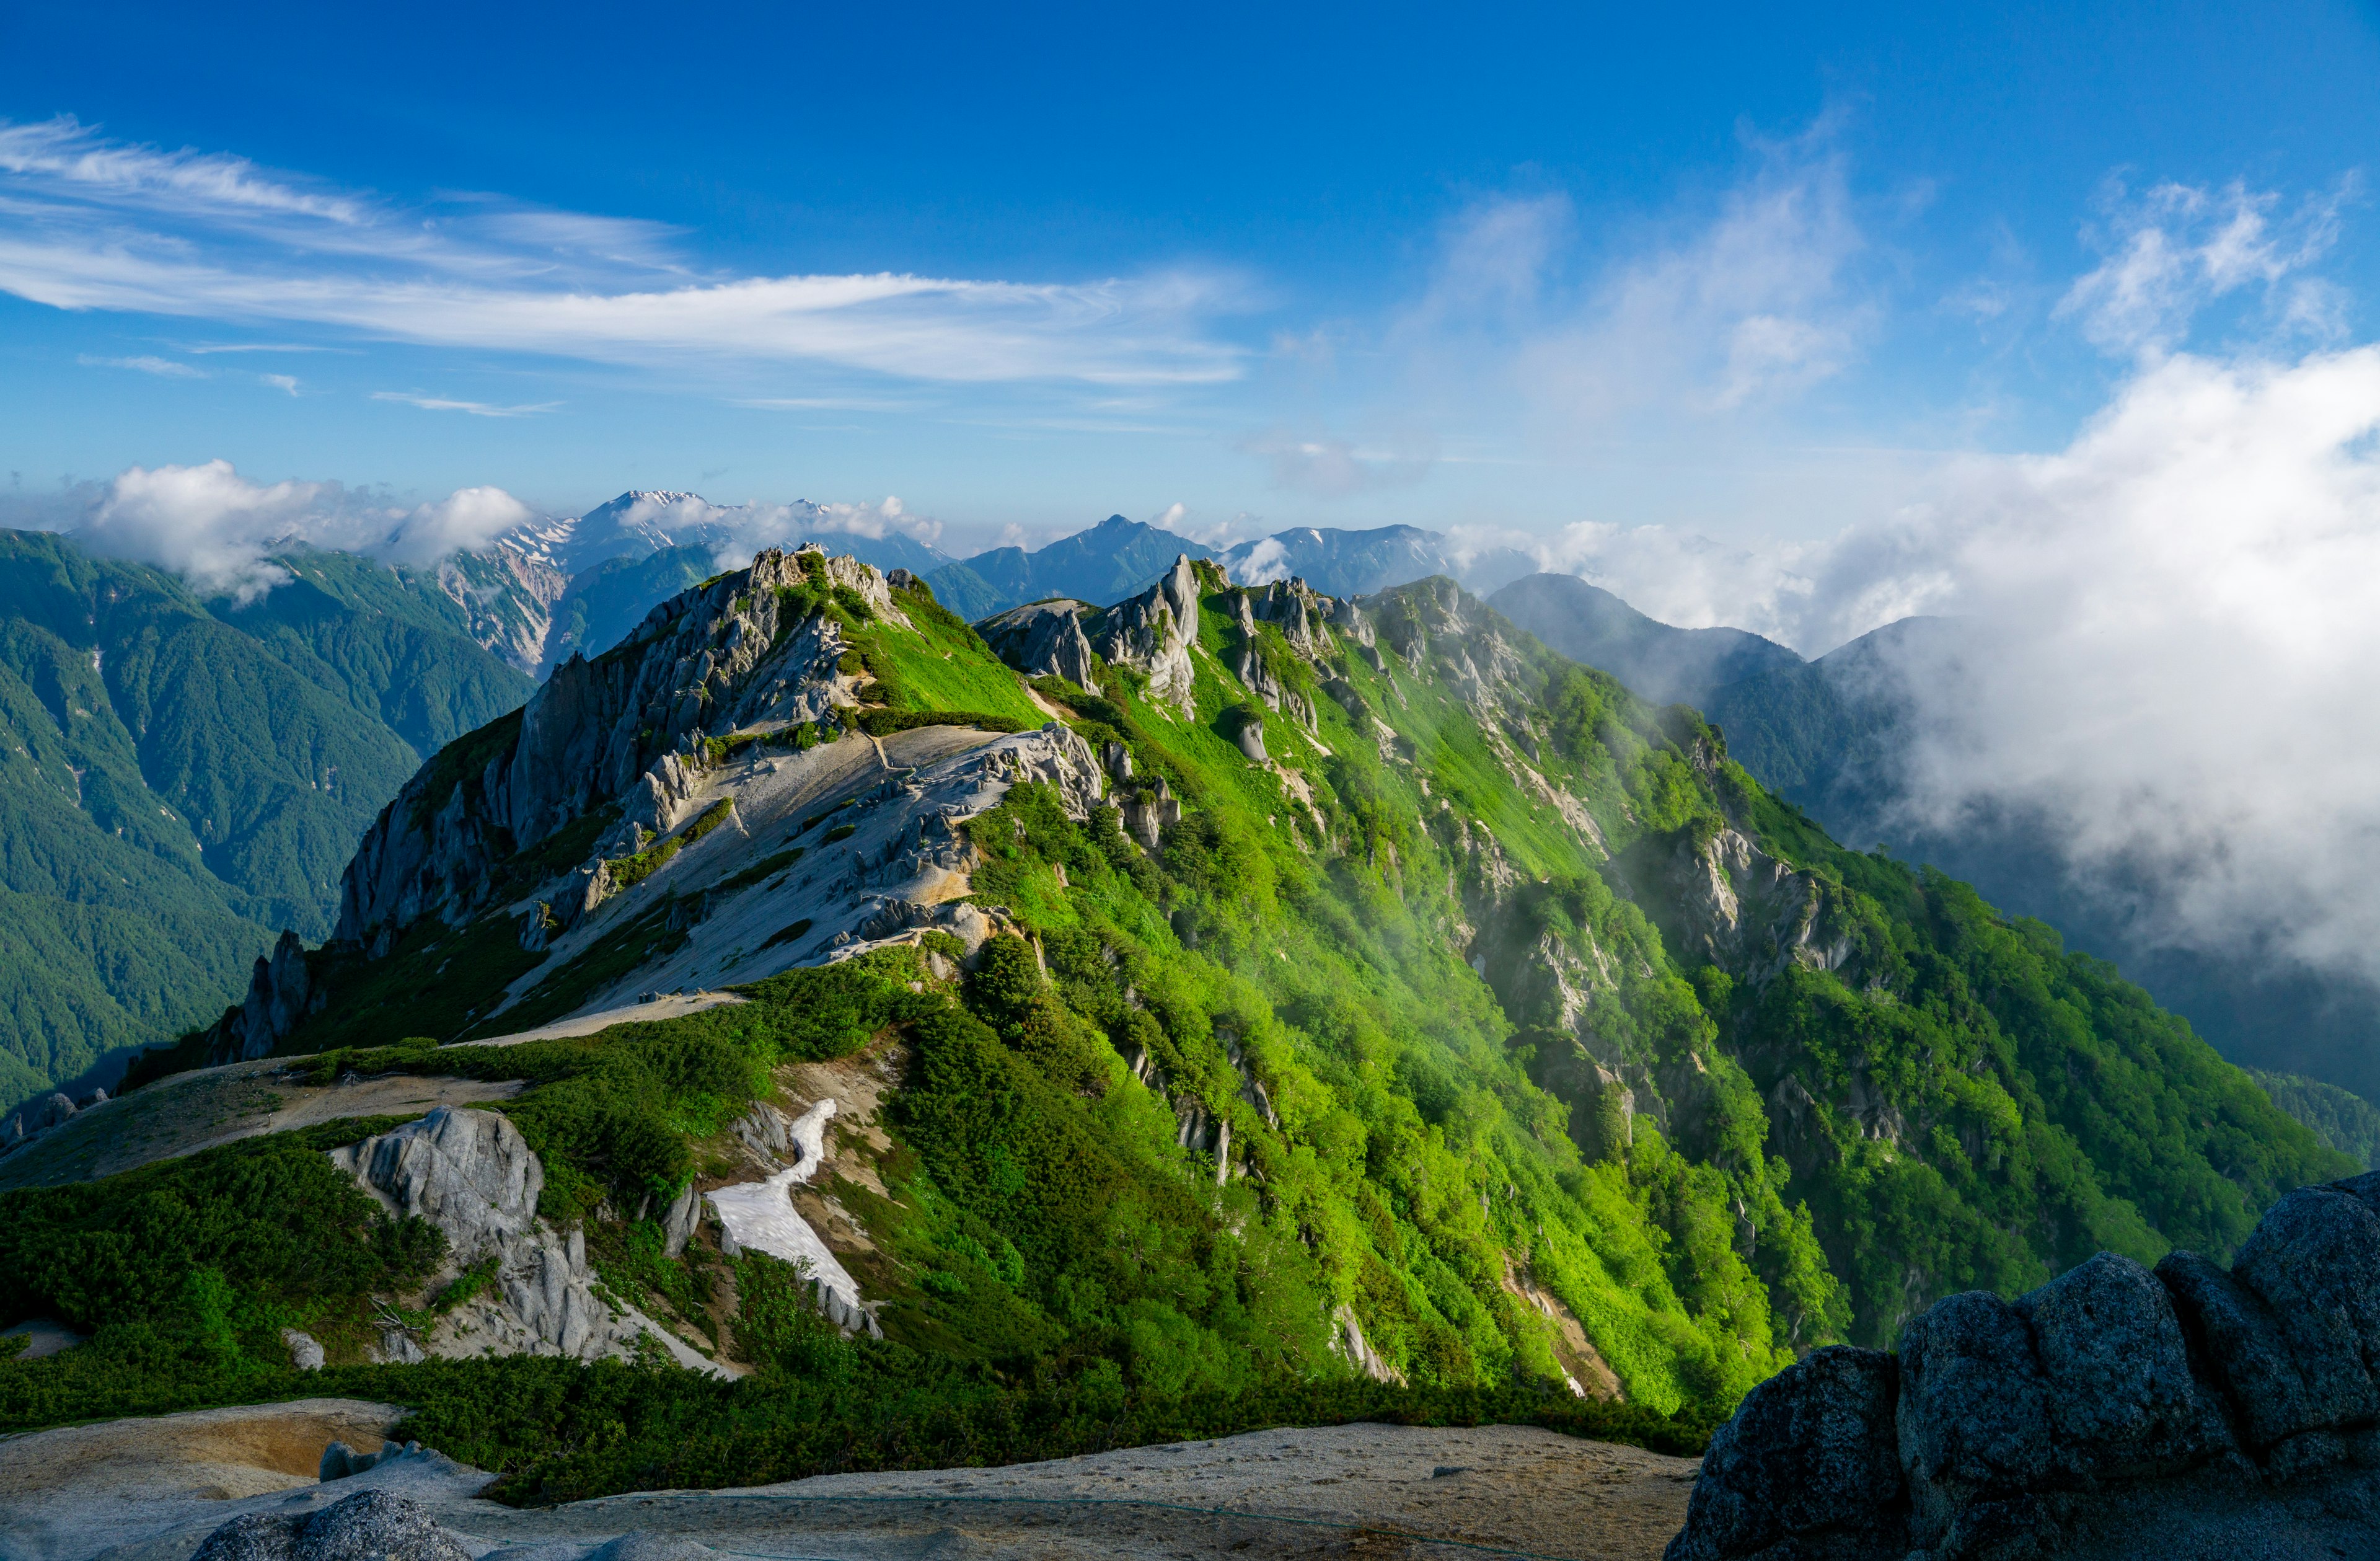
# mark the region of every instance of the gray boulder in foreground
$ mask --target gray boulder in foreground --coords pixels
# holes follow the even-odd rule
[[[436,1524],[420,1504],[386,1491],[366,1490],[310,1515],[248,1514],[217,1528],[194,1553],[191,1561],[470,1561],[470,1552],[453,1535]]]
[[[1841,1347],[1820,1349],[1753,1391],[1713,1440],[1668,1561],[2248,1561],[2301,1555],[2380,1558],[2380,1173],[2291,1193],[2268,1212],[2228,1271],[2192,1252],[2171,1252],[2153,1273],[2127,1257],[2104,1252],[2013,1303],[1982,1291],[1949,1297],[1910,1323],[1894,1354]]]

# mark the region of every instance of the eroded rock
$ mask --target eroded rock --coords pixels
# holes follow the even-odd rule
[[[1982,1291],[1948,1298],[1909,1323],[1896,1357],[1824,1349],[1753,1391],[1713,1442],[1670,1561],[1838,1557],[1845,1561],[2058,1561],[2061,1558],[2380,1554],[2380,1396],[2374,1392],[2380,1324],[2380,1176],[2292,1192],[2269,1210],[2228,1272],[2192,1252],[2168,1253],[2154,1273],[2120,1254],[2102,1253],[2010,1304]],[[2364,1551],[2292,1548],[2316,1533],[2364,1532]],[[2167,1529],[2142,1529],[2143,1514],[2174,1514]]]
[[[193,1555],[192,1561],[470,1561],[471,1553],[457,1537],[438,1525],[420,1504],[390,1492],[367,1489],[310,1515],[249,1514],[234,1519],[211,1533]]]
[[[1899,1384],[1896,1360],[1888,1353],[1846,1347],[1821,1348],[1755,1389],[1711,1443],[1692,1497],[1686,1528],[1666,1552],[1667,1561],[1708,1561],[1755,1554],[1789,1540],[1804,1555],[1902,1554],[1906,1503],[1893,1426]]]

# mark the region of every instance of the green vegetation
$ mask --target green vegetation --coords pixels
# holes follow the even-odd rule
[[[722,799],[715,802],[685,827],[645,848],[625,858],[612,860],[608,862],[614,886],[623,890],[644,880],[687,847],[695,844],[723,823],[734,814],[734,801]]]
[[[1125,747],[1139,787],[1163,782],[1184,814],[1145,850],[1111,804],[1071,818],[1054,787],[1023,783],[969,822],[974,897],[1005,927],[966,959],[949,933],[753,984],[743,1005],[517,1046],[340,1045],[303,1065],[315,1079],[408,1071],[524,1083],[501,1105],[546,1165],[543,1213],[581,1229],[608,1287],[687,1323],[756,1371],[731,1387],[666,1367],[520,1360],[423,1367],[400,1379],[346,1364],[304,1390],[375,1392],[419,1407],[412,1434],[504,1474],[508,1500],[1077,1451],[1135,1440],[1349,1416],[1516,1418],[1682,1448],[1797,1352],[1839,1338],[1887,1344],[1908,1313],[1955,1288],[2026,1288],[2102,1247],[2152,1259],[2174,1243],[2225,1255],[2281,1191],[2350,1168],[2136,988],[1948,879],[1841,848],[1748,775],[1694,710],[1645,704],[1608,676],[1564,663],[1438,581],[1377,601],[1373,655],[1336,640],[1315,665],[1238,628],[1240,604],[1208,568],[1187,719],[1119,666],[1096,695],[1054,679],[1035,686],[1089,741]],[[666,1257],[654,1214],[695,1177],[735,1175],[734,1123],[808,1065],[859,1055],[889,1079],[868,1171],[819,1187],[868,1233],[844,1258],[881,1319],[883,1341],[844,1339],[810,1311],[803,1276],[755,1255]],[[905,632],[816,573],[787,595],[835,617],[882,713],[1045,713],[956,621],[909,591]],[[90,1356],[87,1367],[0,1362],[0,1424],[64,1416],[73,1371],[83,1414],[276,1390],[221,1351]],[[207,1338],[257,1339],[270,1307],[338,1322],[362,1291],[419,1312],[399,1238],[356,1226],[358,1250],[391,1254],[306,1288],[265,1261],[223,1281],[255,1301],[184,1306]],[[490,929],[458,988],[431,992],[450,934],[432,927],[356,979],[390,982],[372,1036],[453,1035],[518,947]],[[507,1030],[558,1017],[682,943],[702,903],[659,896],[506,1012]],[[299,1181],[223,1184],[238,1219],[282,1229],[314,1195]],[[1314,691],[1315,726],[1270,709],[1230,670],[1245,649],[1289,691]],[[1343,1340],[1350,1323],[1406,1386],[1357,1381]],[[1580,1402],[1564,1386],[1609,1371],[1628,1406]],[[855,832],[834,807],[803,822],[831,843]],[[789,848],[731,880],[759,884],[793,863]],[[191,1247],[125,1262],[195,1272]],[[1253,723],[1271,761],[1251,763],[1234,739]],[[30,1287],[6,1297],[16,1311],[61,1304]]]
[[[471,640],[461,611],[431,579],[338,555],[300,552],[279,561],[291,579],[254,601],[202,600],[174,576],[144,566],[95,559],[56,534],[0,531],[0,1109],[90,1067],[104,1054],[207,1023],[244,991],[250,963],[285,925],[317,939],[328,932],[341,871],[358,835],[421,758],[523,700],[531,687]]]
[[[2310,1129],[2325,1145],[2361,1163],[2367,1169],[2380,1165],[2380,1111],[2356,1094],[2334,1085],[2295,1076],[2249,1070],[2278,1107]]]

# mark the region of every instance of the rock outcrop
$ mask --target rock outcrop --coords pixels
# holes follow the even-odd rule
[[[454,1274],[485,1262],[493,1263],[492,1284],[455,1308],[420,1338],[397,1328],[384,1332],[381,1353],[391,1360],[523,1353],[589,1358],[633,1358],[640,1336],[651,1336],[684,1365],[710,1370],[699,1355],[633,1308],[616,1305],[599,1296],[580,1233],[559,1234],[537,1215],[544,1168],[514,1125],[499,1113],[441,1106],[421,1119],[329,1153],[333,1163],[348,1173],[395,1216],[418,1216],[440,1229],[448,1243],[447,1268]]]
[[[1196,567],[1187,555],[1180,555],[1165,575],[1141,593],[1108,609],[1099,623],[1093,647],[1108,663],[1135,667],[1148,676],[1148,697],[1178,712],[1185,720],[1195,714],[1194,671],[1188,650],[1196,640],[1201,581]]]
[[[1008,665],[1031,677],[1052,676],[1068,679],[1085,689],[1097,691],[1092,648],[1081,624],[1085,604],[1062,599],[1034,603],[1008,610],[974,625],[988,645]]]
[[[2104,1252],[2013,1303],[1982,1291],[1949,1297],[1910,1323],[1894,1354],[1840,1347],[1820,1349],[1753,1391],[1714,1439],[1670,1560],[2002,1561],[2143,1555],[2380,1555],[2380,1173],[2291,1193],[2268,1212],[2229,1271],[2189,1251],[2168,1254],[2154,1273],[2124,1256]],[[2333,1549],[2335,1532],[2362,1535],[2362,1550]]]
[[[308,1016],[325,1006],[329,995],[312,982],[299,937],[293,930],[283,930],[270,957],[261,957],[254,962],[249,991],[242,1004],[228,1009],[206,1032],[207,1063],[211,1066],[264,1057]]]
[[[1840,969],[1851,957],[1848,941],[1827,927],[1825,897],[1816,878],[1771,857],[1732,826],[1706,840],[1681,839],[1669,864],[1666,887],[1684,921],[1682,956],[1691,962],[1710,962],[1757,986],[1792,966],[1822,970]]]
[[[522,710],[451,747],[409,781],[368,831],[343,880],[335,939],[380,953],[400,930],[427,916],[458,927],[487,907],[492,885],[486,867],[541,840],[598,806],[629,802],[662,817],[681,800],[664,760],[690,752],[700,737],[760,725],[814,721],[857,703],[858,673],[843,670],[845,645],[836,616],[817,606],[822,592],[855,604],[874,620],[911,628],[882,575],[856,560],[808,550],[763,552],[748,566],[659,604],[636,630],[593,662],[577,655],[558,667]]]
[[[420,1504],[388,1491],[368,1489],[310,1514],[251,1513],[233,1519],[210,1534],[192,1555],[192,1561],[470,1561],[472,1551],[455,1535],[440,1526]]]

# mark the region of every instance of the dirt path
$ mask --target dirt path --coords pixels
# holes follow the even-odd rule
[[[461,1105],[506,1099],[520,1091],[520,1083],[402,1075],[342,1079],[324,1086],[299,1085],[279,1076],[293,1061],[284,1057],[236,1064],[173,1076],[81,1113],[0,1161],[0,1189],[59,1185],[109,1176],[230,1142],[346,1117],[419,1115],[440,1104]]]

